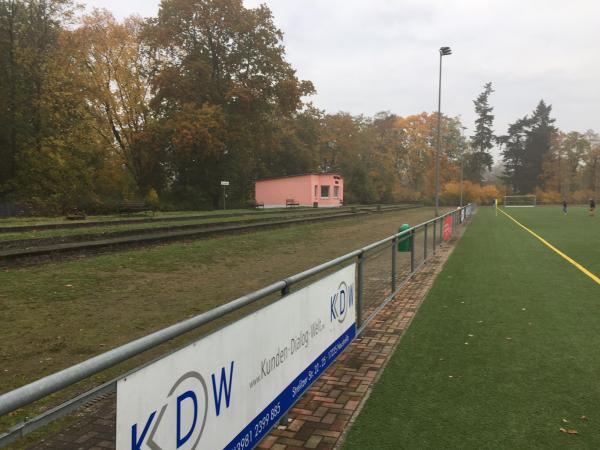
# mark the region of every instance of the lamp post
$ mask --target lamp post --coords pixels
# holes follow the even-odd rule
[[[461,135],[462,135],[460,163],[460,206],[462,209],[463,203],[463,181],[464,175],[463,177],[464,169],[464,154],[467,146],[466,141],[464,135],[464,130],[467,128],[461,126]]]
[[[439,217],[439,203],[440,181],[440,164],[441,142],[441,91],[442,69],[442,57],[453,54],[450,47],[441,47],[439,50],[440,59],[439,66],[439,85],[438,98],[437,143],[435,165],[435,216]]]

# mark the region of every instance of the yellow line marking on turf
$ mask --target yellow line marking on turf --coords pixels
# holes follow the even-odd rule
[[[522,224],[510,215],[501,209],[499,207],[497,210],[506,216],[518,225],[536,238],[549,248],[578,269],[598,284],[600,285],[600,278],[580,264],[564,253],[555,247],[543,238]]]

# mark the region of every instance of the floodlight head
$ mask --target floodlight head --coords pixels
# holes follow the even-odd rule
[[[442,47],[439,49],[440,55],[444,56],[451,55],[452,53],[451,48],[449,47]]]

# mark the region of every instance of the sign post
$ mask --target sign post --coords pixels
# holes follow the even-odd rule
[[[221,181],[221,185],[223,188],[223,208],[225,211],[226,207],[226,197],[227,199],[226,187],[230,185],[230,182],[228,181]]]

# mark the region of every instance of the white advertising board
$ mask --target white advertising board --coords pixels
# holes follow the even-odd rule
[[[259,442],[315,380],[353,340],[356,334],[355,311],[355,265],[350,265],[254,313],[119,380],[117,387],[117,427],[116,446],[118,450],[223,449],[251,449]]]

